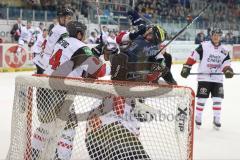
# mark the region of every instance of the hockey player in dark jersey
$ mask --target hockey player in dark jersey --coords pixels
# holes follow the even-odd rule
[[[117,36],[116,40],[120,47],[120,54],[114,56],[111,63],[113,64],[112,69],[112,75],[114,75],[112,79],[122,80],[141,81],[149,81],[154,82],[160,77],[166,74],[169,71],[165,65],[163,55],[159,54],[159,46],[161,42],[165,39],[166,33],[163,28],[157,25],[155,26],[147,26],[144,32],[144,25],[140,25],[139,31],[132,33],[122,32]],[[118,69],[118,73],[116,73],[116,68],[119,64],[120,68],[124,70],[124,72]],[[125,68],[129,68],[126,72]],[[123,61],[118,60],[119,58]],[[117,62],[114,61],[115,58]]]

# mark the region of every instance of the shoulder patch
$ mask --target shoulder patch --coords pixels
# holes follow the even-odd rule
[[[64,33],[60,36],[63,38],[64,38],[68,37],[68,33]]]
[[[225,55],[225,56],[229,54],[229,52],[227,50],[223,49],[222,48],[221,53]]]
[[[85,54],[89,56],[93,56],[93,54],[89,47],[84,47],[82,48]]]

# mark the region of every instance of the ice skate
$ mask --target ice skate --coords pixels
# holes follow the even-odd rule
[[[220,119],[216,117],[214,117],[213,122],[213,127],[214,129],[219,130],[221,126]]]

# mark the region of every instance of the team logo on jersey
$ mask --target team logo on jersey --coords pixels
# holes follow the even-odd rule
[[[201,89],[200,87],[200,94],[203,95],[207,95],[207,90],[208,92],[207,88],[202,87]]]
[[[93,54],[91,50],[87,47],[83,47],[83,49],[86,55],[92,56]]]
[[[24,48],[22,48],[21,53],[17,54],[16,52],[18,48],[18,46],[13,46],[9,48],[6,52],[5,56],[5,60],[8,66],[12,68],[19,68],[24,65],[27,59],[27,53]]]
[[[212,54],[210,54],[207,60],[208,62],[217,63],[221,63],[221,56]]]
[[[221,53],[225,55],[225,56],[229,53],[225,50],[221,50]]]

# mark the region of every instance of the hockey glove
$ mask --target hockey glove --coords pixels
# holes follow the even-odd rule
[[[91,49],[95,56],[100,57],[103,53],[103,52],[105,45],[102,43],[101,43],[95,47]]]
[[[232,78],[234,75],[233,69],[232,68],[228,66],[229,67],[225,67],[223,70],[223,72],[225,76],[225,78]]]
[[[139,35],[143,35],[146,31],[146,26],[144,24],[140,24],[138,27],[138,31],[131,33],[129,35],[130,40],[132,40],[136,39]]]
[[[191,67],[193,66],[185,64],[184,64],[181,72],[181,76],[184,78],[186,78],[190,75]]]
[[[165,76],[169,70],[166,66],[164,60],[162,60],[158,63],[153,64],[153,66],[151,68],[151,73],[147,75],[147,80],[151,82],[157,81],[159,78]]]
[[[145,20],[144,22],[142,19],[137,12],[138,11],[132,10],[131,10],[127,12],[128,16],[131,21],[133,26],[137,26],[141,24],[145,24]]]

